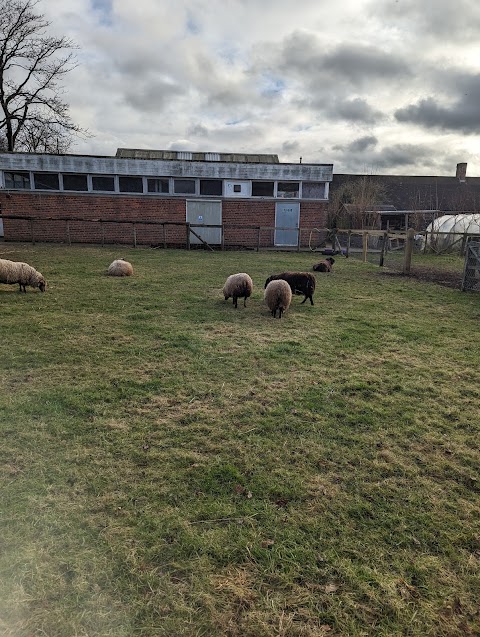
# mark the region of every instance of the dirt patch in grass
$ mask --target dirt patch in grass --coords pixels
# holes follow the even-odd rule
[[[388,270],[380,271],[378,276],[398,278],[398,277],[414,279],[422,282],[433,283],[446,287],[456,289],[460,289],[462,280],[462,274],[459,272],[442,269],[426,266],[415,266],[408,276],[398,271]]]

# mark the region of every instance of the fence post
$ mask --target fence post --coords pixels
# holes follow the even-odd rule
[[[186,242],[187,250],[190,250],[190,224],[188,221],[186,224]],[[165,226],[164,227],[165,229]]]
[[[368,232],[364,232],[362,236],[362,242],[363,252],[362,256],[363,262],[367,262],[368,252]]]
[[[351,230],[348,230],[347,241],[346,253],[346,257],[347,259],[350,255],[351,237]]]
[[[260,225],[257,229],[257,252],[259,252],[260,244],[260,236],[261,230]]]
[[[408,274],[410,273],[414,242],[415,230],[412,228],[408,228],[406,236],[407,236],[405,245],[405,249],[403,269],[403,274]]]
[[[137,246],[137,241],[136,228],[136,224],[134,223],[132,224],[133,228],[133,240],[134,248],[138,247]]]
[[[103,248],[104,247],[105,241],[105,230],[103,222],[104,221],[100,221],[101,226],[102,242],[101,244]]]
[[[381,249],[380,260],[380,264],[379,262],[380,267],[383,267],[384,263],[384,261],[388,239],[388,233],[384,232],[383,236],[382,251]]]
[[[71,246],[70,225],[70,223],[68,219],[66,222],[66,233],[67,237],[68,245]]]
[[[34,221],[32,218],[30,221],[31,239],[33,245],[35,245],[34,225]]]
[[[222,222],[221,227],[221,248],[222,252],[225,248],[224,235],[224,225]]]
[[[164,243],[164,249],[168,248],[167,247],[166,234],[166,227],[165,223],[161,224],[163,225]]]

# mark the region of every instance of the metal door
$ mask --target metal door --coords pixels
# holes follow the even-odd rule
[[[275,226],[276,226],[274,242],[276,246],[296,246],[298,243],[298,234],[300,210],[300,202],[277,202],[276,205]]]
[[[217,245],[221,244],[222,236],[222,228],[203,228],[197,226],[208,225],[222,225],[222,201],[187,200],[186,213],[186,221],[193,226],[192,230],[202,238],[207,243],[213,245]],[[202,243],[193,233],[190,233],[190,241],[193,245]]]

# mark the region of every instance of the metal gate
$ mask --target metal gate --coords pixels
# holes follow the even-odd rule
[[[186,221],[193,226],[210,225],[222,225],[222,201],[209,201],[187,200],[186,205]],[[211,245],[220,245],[222,240],[222,228],[209,228],[193,227],[194,232],[200,236],[205,242]],[[190,233],[190,242],[195,245],[203,242],[192,233]]]
[[[300,206],[300,202],[276,202],[275,226],[276,228],[274,242],[276,246],[294,246],[298,245]]]
[[[470,240],[467,245],[463,277],[462,288],[463,291],[480,291],[480,241],[476,241]]]

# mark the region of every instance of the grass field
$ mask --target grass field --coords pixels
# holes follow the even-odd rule
[[[377,267],[339,258],[331,275],[318,274],[314,307],[295,297],[283,320],[273,320],[263,303],[263,282],[270,273],[287,269],[310,269],[315,259],[309,254],[186,251],[3,244],[0,257],[27,261],[43,273],[49,284],[46,294],[0,284],[0,426],[1,436],[0,633],[8,637],[138,636],[321,637],[450,637],[480,634],[479,322],[480,296],[412,279],[382,275]],[[245,308],[224,302],[221,291],[226,276],[237,271],[249,271],[257,288]],[[120,255],[134,263],[135,277],[120,280],[103,276],[108,263]],[[461,269],[461,263],[450,256],[446,267]]]

